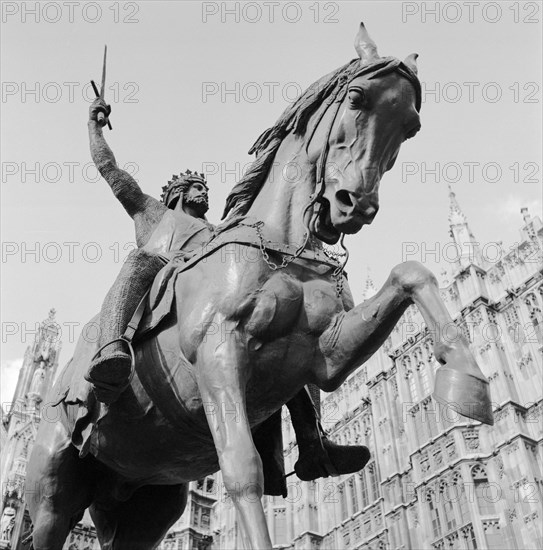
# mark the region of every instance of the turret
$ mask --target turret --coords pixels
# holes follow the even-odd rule
[[[22,367],[20,371],[16,388],[13,398],[10,414],[16,409],[21,412],[26,411],[36,411],[53,381],[58,365],[58,359],[61,347],[60,334],[60,327],[55,319],[55,310],[51,309],[47,319],[38,324],[34,341],[26,350]]]
[[[450,235],[456,245],[456,254],[450,254],[450,259],[458,270],[461,271],[472,265],[476,265],[480,267],[484,267],[484,261],[479,244],[475,239],[466,218],[459,205],[455,194],[449,184],[449,200],[450,198],[449,213]]]

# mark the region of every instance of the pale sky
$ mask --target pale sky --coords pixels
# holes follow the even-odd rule
[[[210,221],[218,222],[226,196],[241,168],[252,160],[246,153],[257,136],[274,122],[297,93],[322,76],[356,56],[352,42],[362,19],[383,54],[403,58],[418,51],[419,75],[423,83],[422,128],[416,138],[405,143],[395,166],[381,181],[381,209],[373,225],[346,239],[352,255],[347,269],[353,295],[360,301],[368,267],[377,286],[383,283],[392,267],[404,259],[423,260],[440,275],[439,258],[419,255],[401,258],[408,242],[418,250],[439,248],[449,240],[447,183],[451,183],[479,243],[502,241],[506,250],[518,240],[522,205],[536,214],[541,210],[541,2],[449,2],[438,6],[439,22],[432,11],[436,2],[291,2],[287,3],[161,2],[101,2],[99,12],[93,2],[43,2],[37,14],[30,11],[36,3],[2,2],[1,74],[2,236],[2,391],[2,402],[9,400],[25,349],[32,342],[34,326],[55,306],[63,332],[62,366],[70,359],[80,327],[97,312],[134,239],[132,222],[91,166],[86,127],[91,78],[99,84],[104,43],[108,45],[106,100],[112,103],[112,130],[105,135],[120,164],[133,170],[145,192],[156,196],[172,174],[189,169],[207,172],[211,198]]]

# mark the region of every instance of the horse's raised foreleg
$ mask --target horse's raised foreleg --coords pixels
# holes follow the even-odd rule
[[[358,366],[365,362],[384,342],[408,306],[414,304],[418,307],[434,340],[434,355],[443,366],[437,370],[434,398],[444,404],[455,408],[460,414],[489,424],[493,423],[488,383],[478,366],[463,335],[456,333],[448,339],[446,330],[453,322],[439,294],[439,288],[434,275],[426,268],[417,262],[405,262],[395,267],[384,285],[375,296],[346,313],[337,316],[330,327],[321,335],[320,346],[325,358],[325,373],[320,373],[321,387],[326,390],[333,390]]]
[[[215,317],[214,323],[225,328],[219,334],[207,336],[199,349],[197,359],[198,382],[206,415],[216,448],[225,486],[236,507],[249,548],[260,549],[272,548],[261,500],[264,485],[262,462],[253,442],[250,426],[247,418],[245,392],[248,375],[247,349],[243,335],[236,329],[236,323]]]

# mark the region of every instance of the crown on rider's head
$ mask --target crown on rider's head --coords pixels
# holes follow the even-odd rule
[[[208,187],[207,182],[203,173],[193,172],[187,169],[184,174],[180,172],[179,176],[174,174],[168,184],[162,187],[161,201],[167,206],[168,206],[171,200],[178,196],[177,190],[181,193],[186,192],[193,183],[202,183],[206,188]]]

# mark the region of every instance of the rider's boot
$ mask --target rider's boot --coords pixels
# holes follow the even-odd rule
[[[97,399],[107,404],[115,402],[128,385],[130,381],[131,365],[131,356],[128,352],[128,344],[121,339],[138,305],[157,274],[164,265],[164,260],[158,255],[142,249],[136,249],[129,254],[116,280],[106,297],[102,306],[100,317],[100,327],[99,348],[106,346],[99,355],[93,359],[85,377],[91,384]]]
[[[366,465],[370,458],[370,453],[368,448],[364,446],[344,446],[338,445],[328,440],[320,424],[317,411],[307,389],[303,388],[292,400],[287,403],[296,435],[299,449],[299,458],[294,467],[296,475],[303,481],[308,481],[323,477],[343,475],[359,471]]]

